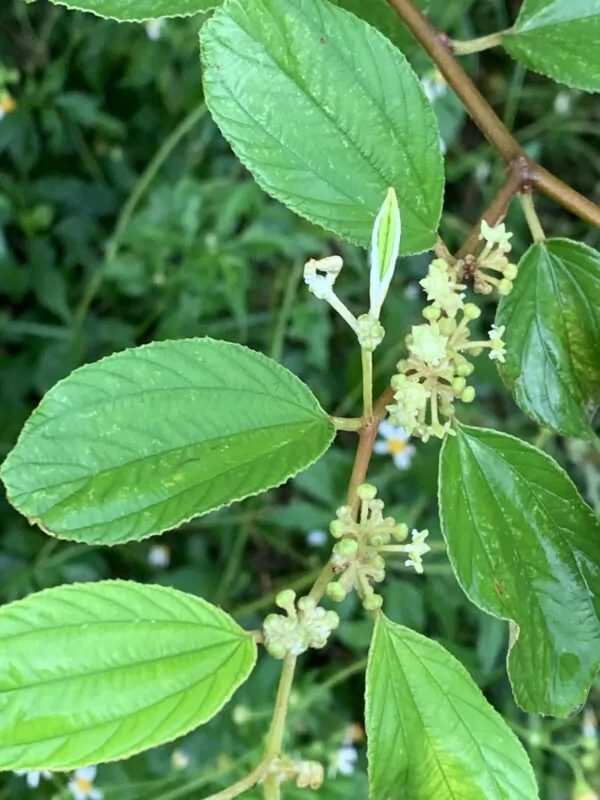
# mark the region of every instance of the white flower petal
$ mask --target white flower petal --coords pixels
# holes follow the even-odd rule
[[[75,770],[75,779],[82,779],[92,781],[95,779],[97,772],[97,766],[90,766],[82,768]]]
[[[387,455],[390,451],[389,446],[386,441],[380,441],[376,441],[373,447],[373,452],[380,455]]]

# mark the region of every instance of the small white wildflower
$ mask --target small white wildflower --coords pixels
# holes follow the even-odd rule
[[[29,788],[37,788],[40,784],[41,779],[43,778],[47,780],[51,778],[51,772],[46,770],[35,770],[31,771],[23,770],[17,770],[14,774],[18,776],[26,776],[26,782]]]
[[[429,552],[431,548],[424,542],[429,534],[428,530],[420,531],[412,530],[412,543],[404,545],[404,551],[410,555],[404,565],[408,567],[413,567],[418,574],[423,574],[422,556]]]
[[[307,543],[312,547],[321,547],[327,542],[328,538],[327,534],[321,530],[312,530],[307,535]]]
[[[445,94],[448,85],[445,79],[439,70],[435,69],[425,74],[421,80],[421,84],[426,95],[429,101],[432,103]]]
[[[395,466],[401,470],[406,470],[410,468],[415,449],[414,445],[408,444],[409,436],[405,429],[385,421],[379,425],[379,430],[382,440],[376,442],[373,449],[376,454],[388,454],[392,455]]]
[[[155,41],[159,40],[161,37],[163,28],[165,24],[166,20],[161,18],[162,19],[155,19],[147,21],[145,26],[147,35],[150,40]]]
[[[573,103],[573,93],[568,91],[559,91],[555,98],[553,106],[555,113],[560,116],[565,116],[570,113]]]
[[[147,560],[150,565],[159,568],[165,568],[169,566],[171,557],[170,550],[166,545],[154,545],[149,549]]]
[[[474,174],[475,180],[480,184],[484,184],[489,179],[492,170],[491,165],[489,161],[484,160],[479,163],[476,168]]]
[[[103,793],[93,785],[97,770],[96,766],[90,766],[85,768],[77,769],[67,787],[74,800],[102,800]]]
[[[339,774],[346,776],[353,774],[358,756],[356,749],[351,745],[347,744],[343,744],[337,751],[329,766],[328,773],[329,777],[334,777]]]
[[[417,300],[419,297],[419,285],[415,282],[410,282],[406,287],[403,294],[406,299],[411,300]]]
[[[175,749],[171,756],[171,764],[174,770],[181,771],[187,769],[190,763],[190,757],[184,750],[180,749]]]
[[[440,333],[438,323],[434,322],[427,325],[412,326],[412,341],[409,347],[410,352],[426,363],[436,366],[440,364],[447,356],[447,347],[449,339]]]

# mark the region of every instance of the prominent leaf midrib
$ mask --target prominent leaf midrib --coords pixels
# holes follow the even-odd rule
[[[216,477],[219,478],[232,472],[248,467],[257,460],[261,461],[263,457],[258,457],[246,462],[238,462],[235,466],[217,474],[208,475],[204,480],[198,481],[176,493],[152,503],[140,507],[145,511],[170,502],[175,499],[211,481]],[[99,523],[97,522],[90,525],[74,527],[67,530],[63,527],[59,533],[62,534],[75,531],[80,532],[94,528],[100,525],[105,525],[126,519],[139,513],[140,508],[132,511],[109,520],[104,519]],[[59,508],[84,488],[79,486],[75,491],[60,501],[48,507],[43,513],[45,515],[50,511]],[[279,449],[287,446],[290,442],[285,442],[269,452],[270,457],[276,454]],[[182,520],[177,524],[180,525],[192,518],[194,515],[191,517]],[[238,496],[236,493],[229,502],[234,502]],[[239,496],[246,497],[246,493]]]
[[[143,707],[143,712],[147,712],[152,708],[161,704],[181,694],[185,698],[186,694],[192,688],[198,688],[210,678],[214,681],[219,668],[217,668],[214,673],[191,684],[185,688],[178,689],[162,697]],[[99,723],[77,728],[77,733],[80,734],[97,728],[116,723],[121,724],[131,717],[140,713],[140,709],[129,712],[120,718],[116,717]],[[20,742],[10,741],[10,747],[26,746],[35,743],[50,741],[61,738],[65,738],[66,734],[62,733],[42,738],[37,738],[33,741]],[[235,655],[237,651],[242,645],[248,643],[240,642],[237,648],[222,662],[220,666]],[[201,717],[197,722],[199,725],[202,721]]]
[[[555,524],[553,516],[540,496],[535,491],[527,479],[513,464],[508,462],[499,450],[491,449],[482,439],[477,439],[478,444],[489,451],[504,463],[507,471],[511,471],[518,476],[526,490],[535,502],[535,504],[543,510],[546,524],[555,532],[551,540],[554,549],[556,540],[566,539],[564,530]],[[584,577],[581,567],[574,554],[574,548],[567,538],[567,556],[575,570],[578,574],[582,583],[587,588],[587,603],[592,612],[591,616],[596,619],[596,623],[600,625],[600,621],[592,602],[593,593]],[[500,515],[502,514],[502,509],[489,483],[486,483]],[[469,445],[478,469],[485,480],[485,474],[476,454]],[[540,604],[536,603],[541,617],[545,620],[546,616]],[[527,522],[523,512],[519,510],[519,516]],[[533,593],[527,595],[532,596],[537,600],[537,595]],[[536,531],[535,539],[539,544],[539,539]],[[522,567],[525,562],[518,560]],[[561,555],[564,559],[564,554],[562,550]],[[530,530],[535,530],[532,526]]]
[[[0,628],[0,641],[3,646],[6,642],[32,635],[38,635],[43,632],[44,634],[52,632],[84,627],[89,628],[91,624],[95,627],[123,625],[128,626],[134,626],[136,630],[140,630],[140,623],[148,625],[153,630],[163,625],[172,628],[178,626],[192,626],[206,630],[216,630],[223,633],[229,630],[221,625],[207,623],[203,620],[191,621],[176,619],[175,618],[152,621],[148,619],[134,618],[126,620],[122,619],[108,619],[104,618],[100,620],[96,619],[71,623],[64,623],[42,627],[39,624],[34,628],[7,636],[3,635]],[[231,635],[239,639],[239,634],[232,630]]]
[[[418,656],[411,647],[407,637],[400,643],[410,651],[413,657],[421,666],[428,675],[431,681],[438,689],[442,699],[447,701],[460,727],[474,743],[482,761],[484,768],[492,779],[493,784],[497,793],[496,796],[497,800],[504,800],[495,774],[488,764],[482,749],[477,740],[471,733],[463,717],[457,710],[452,701],[452,694],[444,689],[437,680],[426,664]],[[462,698],[459,702],[465,702]],[[480,713],[479,709],[475,709]],[[491,724],[491,720],[487,719]]]
[[[185,450],[199,448],[224,441],[229,441],[246,436],[250,433],[254,434],[274,430],[278,428],[303,428],[289,440],[281,441],[274,449],[269,451],[269,456],[282,447],[286,447],[294,440],[305,434],[305,430],[321,420],[315,418],[311,421],[277,423],[255,428],[250,428],[241,432],[207,439],[198,440],[122,462],[98,471],[83,473],[78,477],[67,481],[63,480],[53,484],[45,484],[38,488],[11,494],[12,499],[21,498],[39,490],[48,491],[61,486],[101,477],[114,471],[132,467],[141,463]],[[5,470],[0,471],[5,474],[15,470],[22,470],[24,466],[30,471],[31,461],[14,464],[9,463]],[[38,462],[40,466],[54,466],[54,461]],[[85,438],[78,434],[72,434],[70,438],[77,440]],[[61,434],[58,438],[61,442],[65,442],[65,437]],[[195,461],[201,459],[197,457],[186,461]],[[218,476],[227,472],[216,475],[212,474],[210,478]],[[46,441],[50,440],[54,437],[45,437]],[[249,461],[238,466],[246,466]]]
[[[382,116],[395,143],[402,151],[409,166],[416,184],[420,183],[422,177],[415,166],[412,153],[402,146],[402,141],[398,139],[394,126],[394,122],[388,114],[385,106],[381,106],[373,100],[371,93],[367,87],[363,84],[360,71],[354,70],[356,81],[360,86],[364,96],[367,100]],[[362,19],[358,18],[365,32],[363,42],[367,42],[381,85],[381,78],[378,67],[378,61],[372,50],[372,35],[370,27]],[[343,69],[351,69],[354,65],[346,60],[344,51],[334,46],[333,51]],[[299,14],[305,17],[308,23],[311,23],[310,17],[304,12],[302,8],[298,7]],[[411,68],[407,61],[402,63],[405,70]],[[379,33],[385,40],[387,48],[391,44],[387,38]],[[401,94],[404,105],[406,106],[406,96]],[[320,32],[313,27],[317,34]]]
[[[475,524],[476,516],[473,511],[472,499],[467,489],[464,472],[461,467],[459,473],[462,489],[462,494],[465,501],[466,507],[474,527],[478,530],[478,526]],[[491,572],[495,574],[496,571],[490,555],[480,537],[478,537],[481,549],[488,563]],[[460,459],[460,453],[461,443],[459,439],[458,446]],[[471,578],[470,583],[472,587],[473,583]],[[459,435],[462,441],[462,436],[460,433]],[[492,613],[496,615],[495,610]]]
[[[311,95],[303,84],[296,78],[268,51],[264,48],[263,52],[268,56],[269,60],[312,104],[353,147],[363,161],[367,164],[383,185],[389,185],[390,179],[362,150],[358,142],[344,129],[336,118],[330,115],[318,101]],[[282,142],[264,126],[242,106],[238,96],[234,97],[232,90],[227,85],[228,94],[252,121],[269,134],[279,146],[283,146],[289,152],[308,166],[310,172],[314,173],[316,169],[301,156]],[[388,130],[394,139],[401,146],[395,133],[394,123],[389,117],[386,111],[373,101],[370,95],[361,82],[357,79],[364,97],[371,102],[373,107],[388,125]],[[413,175],[416,185],[422,181],[422,177],[414,165],[412,154],[404,148],[401,148],[405,161]],[[219,45],[235,55],[236,59],[242,60],[254,65],[253,60],[241,52],[235,50],[220,38]],[[411,212],[421,223],[425,228],[430,225],[418,208],[412,207]],[[339,52],[337,48],[332,49],[343,69],[348,70],[348,65],[344,59],[339,57]],[[236,21],[236,27],[257,44],[256,38]],[[355,204],[355,200],[334,185],[328,178],[328,183],[339,193]],[[309,23],[310,17],[304,15]],[[320,33],[313,25],[312,29]],[[301,9],[297,10],[302,14]]]
[[[167,394],[181,392],[220,394],[242,394],[245,398],[250,395],[258,397],[265,397],[272,401],[301,410],[308,418],[318,419],[317,413],[319,409],[315,406],[309,409],[305,406],[291,400],[277,396],[265,391],[251,390],[223,385],[217,386],[191,386],[147,388],[128,392],[120,392],[117,396],[111,395],[99,400],[92,401],[68,408],[62,413],[48,415],[42,422],[29,421],[23,429],[23,437],[30,435],[30,428],[38,432],[49,424],[53,424],[65,417],[72,417],[75,412],[79,415],[85,411],[97,411],[102,410],[107,406],[118,404],[124,399],[141,396],[147,398],[153,395]],[[57,403],[56,398],[51,397],[52,403]],[[308,415],[310,409],[316,413]],[[43,404],[40,410],[44,411]]]
[[[450,800],[460,800],[460,796],[454,793],[454,789],[449,782],[445,772],[441,765],[436,748],[433,746],[432,739],[421,715],[419,712],[419,707],[405,673],[404,669],[402,669],[402,676],[407,692],[412,702],[414,709],[414,716],[420,724],[427,745],[434,759],[438,769],[439,774],[450,792],[449,796]],[[401,659],[398,655],[393,642],[393,636],[389,631],[386,635],[386,646],[392,649],[398,660],[401,664]],[[391,683],[398,710],[402,708],[402,704],[398,702],[397,693],[398,689],[392,680]],[[388,663],[391,663],[391,661],[388,654]]]

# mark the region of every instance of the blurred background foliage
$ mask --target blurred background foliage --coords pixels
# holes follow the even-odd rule
[[[304,290],[300,272],[305,259],[340,252],[347,263],[338,288],[351,308],[366,308],[367,279],[365,254],[300,219],[262,193],[234,157],[203,108],[197,36],[202,18],[136,25],[111,23],[49,4],[1,0],[0,21],[0,457],[5,456],[42,393],[82,363],[155,339],[208,336],[241,342],[279,359],[311,386],[326,409],[337,414],[359,414],[361,361],[343,323]],[[55,584],[115,577],[158,582],[198,594],[230,611],[247,627],[258,627],[279,587],[307,587],[330,550],[323,535],[336,507],[343,503],[353,455],[353,435],[343,433],[323,460],[282,488],[200,519],[162,537],[108,549],[51,541],[0,500],[0,602],[7,602]],[[431,532],[435,553],[427,559],[425,577],[410,574],[401,562],[390,569],[385,592],[390,617],[438,639],[467,666],[487,696],[523,738],[538,774],[543,800],[590,797],[586,783],[600,793],[600,778],[595,715],[600,713],[599,683],[582,712],[566,720],[546,720],[522,714],[513,703],[505,671],[506,625],[477,611],[461,593],[445,558],[436,509],[437,444],[419,445],[409,470],[398,471],[390,457],[374,456],[370,476],[393,514]],[[165,800],[203,797],[232,782],[252,765],[270,716],[279,664],[263,656],[254,675],[213,722],[186,738],[124,762],[100,767],[96,783],[106,798]],[[351,598],[340,607],[344,622],[328,649],[304,658],[291,709],[289,749],[324,762],[331,777],[317,795],[325,799],[367,797],[362,709],[363,671],[372,626]],[[600,108],[596,98],[558,86],[494,52],[466,59],[467,68],[500,115],[536,159],[596,201],[600,201]],[[448,182],[442,232],[451,249],[457,249],[503,181],[503,166],[399,23],[393,31],[421,77],[439,118]],[[600,511],[599,459],[582,444],[546,436],[517,411],[490,361],[479,359],[477,403],[460,409],[464,421],[503,429],[543,446],[569,470],[587,499]],[[403,259],[383,314],[387,337],[376,355],[376,377],[380,389],[402,353],[402,339],[424,305],[416,282],[425,275],[428,255]],[[520,4],[503,0],[431,0],[430,15],[439,28],[458,38],[469,38],[509,26]],[[537,208],[546,231],[600,246],[600,234],[540,197]],[[70,796],[64,776],[53,776],[32,790],[22,776],[0,775],[0,798]],[[529,234],[515,206],[508,219],[518,257],[529,245]],[[495,313],[491,300],[482,317],[486,327]]]

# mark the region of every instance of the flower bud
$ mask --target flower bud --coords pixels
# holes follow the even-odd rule
[[[371,484],[365,484],[360,485],[357,490],[357,494],[360,500],[364,502],[367,501],[371,501],[375,499],[377,495],[377,491],[376,487]]]
[[[331,535],[335,538],[340,538],[344,533],[346,529],[346,526],[341,520],[337,519],[333,521],[329,525]]]
[[[463,391],[460,396],[461,401],[465,403],[471,403],[475,398],[475,389],[471,386],[467,386]]]
[[[358,548],[358,543],[355,539],[343,538],[334,546],[334,553],[344,557],[346,559],[351,559],[356,555]]]
[[[502,279],[499,283],[497,288],[500,295],[505,296],[509,294],[512,290],[513,284],[510,280]]]
[[[474,320],[480,317],[481,311],[478,306],[473,303],[467,303],[464,307],[463,311],[464,315],[467,319]]]
[[[345,589],[339,583],[335,582],[331,582],[327,585],[326,592],[327,596],[334,602],[342,602],[346,597],[347,593]]]
[[[396,541],[401,542],[405,540],[408,536],[408,526],[404,523],[398,523],[392,531],[392,536]]]

